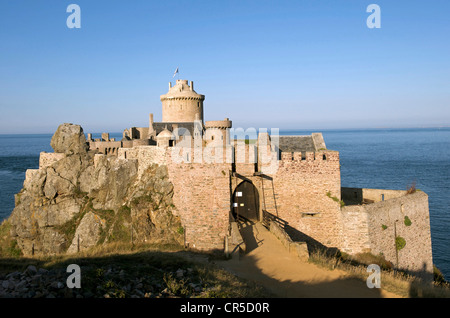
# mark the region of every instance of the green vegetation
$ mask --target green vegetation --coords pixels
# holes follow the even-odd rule
[[[383,224],[381,225],[383,230],[386,230],[388,227],[385,225]]]
[[[405,226],[411,226],[412,223],[408,216],[405,216],[404,218],[404,222]]]
[[[73,239],[75,235],[76,229],[80,223],[85,214],[92,208],[92,201],[87,199],[87,197],[84,198],[84,203],[79,213],[72,217],[72,219],[61,225],[55,227],[56,230],[64,236],[67,242],[72,242]]]
[[[22,254],[22,253],[18,245],[17,241],[11,238],[10,236],[11,224],[6,220],[4,220],[0,226],[0,257],[11,258],[19,258]]]
[[[363,253],[351,256],[342,252],[328,253],[322,250],[317,250],[310,255],[309,261],[317,265],[330,270],[338,269],[344,271],[354,278],[365,281],[368,277],[367,268],[368,264],[376,264],[380,266],[382,287],[385,290],[396,294],[403,297],[408,297],[415,298],[419,297],[450,298],[450,284],[446,282],[443,276],[435,266],[434,271],[434,284],[423,284],[420,279],[401,271],[395,270],[393,264],[387,261],[382,254],[376,255],[369,253]]]
[[[403,237],[397,236],[395,240],[396,248],[398,251],[404,248],[406,244],[406,240]]]
[[[84,216],[89,212],[93,212],[100,218],[105,221],[105,226],[100,228],[100,238],[98,244],[102,244],[106,240],[114,242],[117,241],[130,241],[131,237],[130,230],[124,225],[130,223],[131,223],[131,209],[126,206],[121,207],[117,213],[112,210],[107,210],[95,209],[93,206],[92,199],[88,199],[85,197],[86,202],[77,214],[70,220],[59,226],[55,227],[58,232],[64,235],[67,242],[72,242],[75,235],[76,230]]]
[[[127,206],[122,206],[116,214],[111,210],[96,210],[95,213],[101,218],[105,221],[105,227],[101,227],[100,238],[98,244],[103,244],[107,239],[109,243],[110,242],[131,242],[131,227],[127,226],[131,224],[131,209]]]
[[[345,206],[345,202],[342,200],[341,200],[334,196],[332,196],[330,191],[329,191],[325,194],[334,201],[339,203],[341,208]]]

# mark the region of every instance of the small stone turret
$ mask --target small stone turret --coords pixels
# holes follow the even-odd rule
[[[175,139],[173,133],[168,130],[166,126],[157,136],[156,138],[158,147],[168,147],[173,146],[173,140]]]
[[[169,93],[160,96],[162,104],[162,122],[193,122],[200,119],[203,123],[203,103],[205,96],[195,92],[193,88],[193,82],[191,81],[189,85],[187,80],[177,80],[175,85],[173,86],[169,83]]]

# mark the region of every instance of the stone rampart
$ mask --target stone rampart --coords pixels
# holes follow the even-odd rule
[[[430,224],[428,197],[424,192],[418,191],[414,193],[388,199],[369,204],[345,206],[342,210],[345,240],[344,251],[353,254],[370,251],[374,255],[382,255],[396,267],[403,270],[407,270],[416,275],[429,279],[433,269]],[[375,191],[366,191],[372,194],[385,190],[372,189]]]

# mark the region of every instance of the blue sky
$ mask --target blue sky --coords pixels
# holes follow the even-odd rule
[[[161,103],[158,97],[167,92],[174,70],[179,66],[181,79],[193,80],[197,92],[205,95],[205,120],[218,120],[229,116],[235,127],[308,129],[450,126],[450,4],[449,0],[415,1],[347,0],[241,1],[158,1],[80,0],[12,1],[0,0],[0,133],[53,133],[61,122],[80,123],[86,132],[120,132],[126,127],[148,125],[148,113],[153,112],[156,121],[161,120]],[[81,29],[70,29],[66,26],[67,6],[73,2],[81,7]],[[381,29],[368,29],[366,7],[373,2],[381,7]]]

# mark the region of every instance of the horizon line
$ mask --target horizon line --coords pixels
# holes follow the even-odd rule
[[[299,128],[281,128],[271,127],[273,128],[263,127],[257,128],[257,130],[264,129],[279,129],[280,132],[285,131],[318,131],[316,132],[325,131],[330,131],[367,130],[383,130],[390,129],[394,130],[411,129],[435,129],[450,128],[450,123],[449,125],[429,126],[417,126],[395,127],[390,126],[382,127],[376,127],[342,128],[322,128],[318,129],[314,128],[307,128],[303,129]],[[32,132],[28,133],[0,133],[0,135],[51,135],[55,132],[47,132],[35,133]],[[116,131],[118,132],[106,132],[112,134],[120,134],[123,132]],[[100,134],[105,133],[105,131],[101,132],[94,132],[91,134]],[[245,128],[241,127],[236,127],[239,128],[246,129],[251,128],[255,127],[249,127]],[[83,133],[87,134],[86,132]]]

